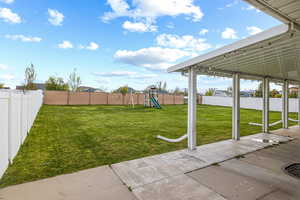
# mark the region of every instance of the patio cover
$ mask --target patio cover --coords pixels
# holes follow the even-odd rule
[[[290,23],[294,23],[296,27],[300,30],[300,1],[298,0],[243,0],[251,4],[255,7],[270,15],[287,24]]]
[[[244,78],[255,79],[261,77],[268,77],[275,80],[290,80],[290,82],[300,82],[300,32],[291,25],[285,25],[285,24],[270,29],[258,34],[205,54],[194,58],[169,68],[167,72],[181,72],[186,73],[190,67],[194,68],[198,74],[203,74],[230,77],[235,73],[239,73]]]

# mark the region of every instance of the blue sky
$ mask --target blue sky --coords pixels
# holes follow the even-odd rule
[[[184,88],[188,85],[186,79],[177,73],[170,74],[165,72],[166,68],[180,62],[215,49],[243,38],[280,24],[277,20],[257,10],[240,0],[162,0],[158,1],[148,0],[53,0],[0,0],[0,81],[11,87],[23,83],[24,70],[31,62],[35,65],[38,75],[38,82],[44,82],[49,76],[54,75],[66,78],[75,67],[82,78],[83,85],[112,90],[122,85],[128,85],[137,89],[144,89],[147,85],[166,80],[169,89]],[[200,92],[210,87],[223,89],[228,87],[231,83],[228,79],[200,76],[198,80]],[[255,89],[257,82],[242,81],[242,89]]]

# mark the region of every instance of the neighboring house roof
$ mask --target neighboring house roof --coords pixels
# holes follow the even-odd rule
[[[45,84],[43,83],[34,83],[35,87],[39,90],[43,90],[44,92],[45,88]],[[23,90],[24,88],[23,84],[22,86],[16,86],[16,89],[19,90]]]

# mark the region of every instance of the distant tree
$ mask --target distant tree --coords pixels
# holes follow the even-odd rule
[[[205,92],[205,96],[213,96],[215,93],[215,88],[210,88]]]
[[[29,64],[31,65],[25,69],[25,82],[24,89],[29,90],[35,90],[36,88],[35,84],[34,86],[34,80],[35,82],[36,78],[37,75],[33,64]]]
[[[282,96],[282,94],[277,94],[273,97],[277,98],[281,98]]]
[[[125,95],[129,92],[129,87],[127,86],[123,86],[119,88],[116,90],[112,92],[117,93],[121,93],[123,97],[122,99],[123,105],[124,103],[125,97],[124,99]]]
[[[159,93],[168,93],[167,86],[167,82],[164,82],[160,81],[156,83],[156,87]]]
[[[80,77],[77,73],[75,68],[74,68],[72,73],[69,75],[69,79],[68,82],[70,90],[74,92],[78,91],[78,89],[80,86],[82,82],[81,83],[81,79]]]
[[[270,93],[270,97],[275,98],[277,94],[278,96],[279,92],[275,89],[273,89]]]
[[[167,92],[167,82],[164,82],[162,89],[163,91]]]
[[[181,91],[179,87],[176,87],[173,93],[176,94],[182,94],[185,93]]]
[[[262,87],[262,83],[260,83],[257,89],[258,90],[256,90],[254,95],[256,96],[254,97],[262,97],[262,89],[263,91]]]
[[[129,87],[127,86],[123,86],[119,88],[112,92],[116,93],[120,93],[124,96],[128,93],[129,89]]]
[[[160,82],[157,82],[156,86],[159,92],[163,91],[162,90],[162,81],[158,81]]]
[[[48,80],[45,83],[45,89],[48,90],[52,90],[65,91],[69,90],[69,86],[68,84],[64,82],[63,78],[52,76],[50,76]]]
[[[184,90],[184,96],[187,96],[188,94],[188,89],[186,87]]]
[[[0,83],[0,89],[3,88],[4,88],[4,84]]]
[[[297,98],[298,96],[297,92],[293,91],[294,92],[290,92],[288,96],[290,97],[288,98]]]

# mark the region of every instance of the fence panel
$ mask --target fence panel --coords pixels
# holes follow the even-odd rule
[[[123,95],[118,93],[112,93],[108,95],[108,101],[110,105],[122,105],[123,103]]]
[[[18,152],[20,147],[25,140],[27,135],[31,128],[39,110],[42,105],[43,101],[43,95],[41,91],[25,91],[27,92],[12,90],[0,90],[0,125],[1,129],[0,136],[0,179],[3,174],[8,166],[9,162],[13,162],[14,157],[16,156]]]
[[[172,95],[165,94],[164,97],[164,104],[166,105],[170,105],[174,104],[174,96]]]
[[[90,94],[91,99],[90,101],[91,105],[104,105],[108,104],[108,93],[96,92],[98,93],[92,93]]]
[[[175,100],[174,102],[176,105],[180,104],[184,104],[184,96],[182,95],[176,95],[174,96]]]
[[[46,104],[53,105],[67,105],[68,103],[68,92],[66,91],[45,91],[44,103]]]
[[[83,92],[77,92],[55,91],[45,91],[44,104],[53,105],[128,105],[131,100],[131,94],[127,94],[123,96],[121,93],[111,93],[97,92],[93,93]],[[171,104],[169,105],[178,104],[184,104],[184,96],[182,95],[159,94],[158,97],[160,104]],[[132,94],[132,97],[135,105],[143,105],[145,96],[142,92],[137,94]]]
[[[231,97],[227,97],[207,96],[203,96],[202,99],[203,104],[211,105],[226,106],[231,107],[232,105],[232,99]],[[240,104],[241,108],[246,108],[251,109],[262,110],[262,98],[248,97],[241,97],[240,100]],[[282,111],[282,99],[280,98],[270,98],[270,111]],[[289,112],[298,112],[298,99],[296,98],[290,98],[289,101]]]
[[[137,103],[139,105],[144,105],[145,97],[145,95],[143,94],[137,94],[137,100],[138,98]]]
[[[0,125],[1,129],[0,134],[0,178],[5,171],[9,163],[9,155],[8,148],[9,150],[8,141],[8,118],[9,112],[8,114],[9,106],[9,94],[7,93],[1,93],[0,91],[0,111],[1,109],[0,116]]]
[[[88,92],[70,92],[69,95],[69,105],[86,105],[90,104],[90,97]]]

